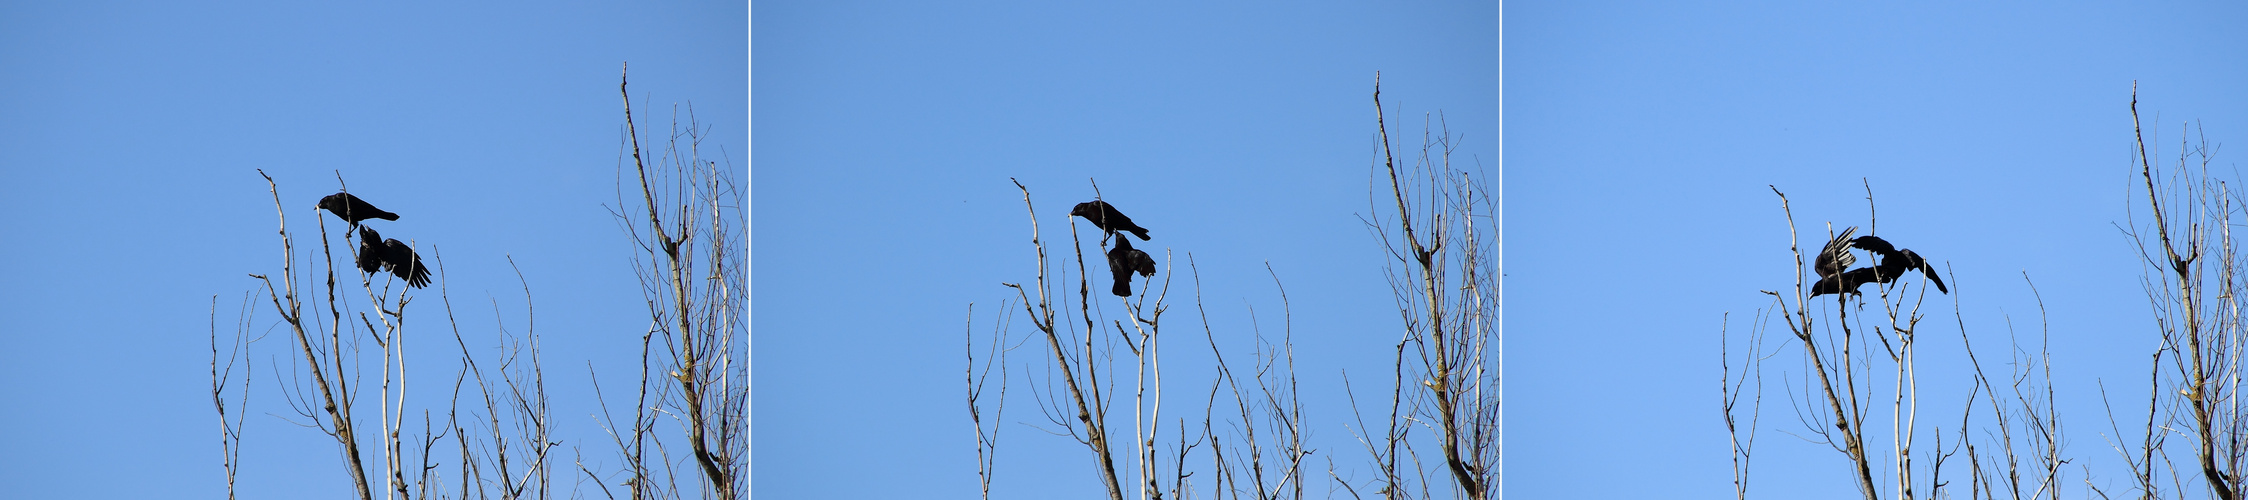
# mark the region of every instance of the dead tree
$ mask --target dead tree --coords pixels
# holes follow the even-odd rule
[[[2145,288],[2153,306],[2162,347],[2154,355],[2158,366],[2167,353],[2170,369],[2156,374],[2157,399],[2149,402],[2149,429],[2155,428],[2155,408],[2173,405],[2183,411],[2159,426],[2183,428],[2194,449],[2193,475],[2218,499],[2231,500],[2241,498],[2244,455],[2248,455],[2248,419],[2244,419],[2240,391],[2241,357],[2248,349],[2248,334],[2243,334],[2243,290],[2248,287],[2248,277],[2240,269],[2248,262],[2232,232],[2232,216],[2241,210],[2240,197],[2227,183],[2214,180],[2209,169],[2217,150],[2203,137],[2197,145],[2181,139],[2174,168],[2157,169],[2139,121],[2135,83],[2131,106],[2138,172],[2153,225],[2151,235],[2135,221],[2126,230],[2137,245],[2147,275]],[[2146,451],[2132,461],[2141,470],[2133,471],[2150,497],[2153,493],[2156,462],[2167,462],[2163,448],[2153,447],[2154,433],[2149,432]]]
[[[278,280],[266,274],[250,274],[264,285],[250,297],[265,296],[294,342],[287,359],[295,359],[279,375],[282,398],[296,414],[295,423],[321,431],[336,442],[357,498],[372,500],[378,490],[384,498],[410,499],[446,496],[446,478],[438,469],[440,443],[450,438],[459,441],[461,474],[455,478],[462,498],[474,491],[501,498],[547,497],[545,454],[556,444],[547,433],[546,397],[537,361],[536,331],[526,330],[529,346],[518,346],[510,352],[528,354],[531,362],[522,364],[506,353],[501,384],[489,382],[481,370],[471,370],[476,354],[466,345],[443,285],[443,258],[438,254],[439,295],[461,350],[462,370],[457,372],[446,419],[436,419],[436,407],[409,397],[412,379],[407,346],[415,337],[406,326],[415,287],[384,273],[355,273],[357,256],[334,254],[324,219],[316,216],[322,237],[315,270],[303,270],[298,261],[295,236],[287,222],[288,208],[273,177],[265,176],[276,206],[284,259]],[[213,329],[213,397],[221,418],[229,486],[239,474],[243,418],[247,413],[248,374],[235,386],[232,370],[219,364],[216,333]],[[468,438],[456,404],[471,371],[487,402],[485,414],[492,423],[492,441],[478,442]],[[244,309],[228,358],[241,359],[253,356],[249,324],[254,314]],[[520,475],[489,481],[482,479],[480,464],[498,464],[504,472],[510,463],[521,465]],[[372,420],[355,405],[369,389],[354,384],[372,379],[378,404]],[[513,419],[521,437],[502,436],[500,419]],[[361,278],[355,287],[338,279],[339,258],[345,275],[357,274]],[[231,407],[226,400],[230,387],[242,388]],[[365,296],[365,306],[355,306],[348,296],[355,293]],[[505,444],[511,441],[539,443],[512,450]],[[379,471],[367,464],[369,454],[380,458]],[[420,412],[419,431],[408,419]],[[506,385],[505,396],[497,395],[496,385]],[[348,253],[363,246],[343,244]],[[530,316],[527,284],[525,317]],[[380,354],[368,353],[369,340]],[[378,359],[380,364],[372,368],[365,362]],[[341,231],[348,240],[356,233]]]
[[[677,498],[698,490],[703,497],[734,499],[744,497],[748,479],[749,347],[744,313],[748,301],[744,195],[730,168],[700,154],[708,130],[693,119],[691,106],[683,128],[676,111],[661,151],[644,146],[631,111],[629,92],[620,76],[626,126],[625,145],[633,183],[621,183],[614,216],[639,253],[634,260],[651,323],[641,339],[642,365],[630,423],[622,425],[611,414],[607,426],[627,470],[623,471],[630,498]],[[689,471],[673,471],[670,449],[683,443]],[[663,418],[676,418],[684,435],[666,438],[657,426]],[[677,484],[680,475],[688,476],[693,486]],[[581,463],[581,470],[594,477],[601,476]]]
[[[1458,498],[1488,499],[1501,477],[1502,338],[1498,331],[1501,281],[1496,199],[1476,176],[1453,165],[1458,140],[1445,128],[1425,123],[1419,154],[1404,166],[1394,153],[1381,103],[1378,74],[1374,94],[1380,151],[1374,165],[1377,178],[1386,176],[1389,194],[1372,203],[1377,216],[1365,222],[1390,256],[1386,269],[1403,328],[1395,353],[1390,415],[1379,437],[1362,425],[1360,431],[1380,473],[1385,498],[1403,498],[1411,487],[1430,493],[1418,461],[1401,464],[1401,457],[1417,457],[1408,426],[1417,421],[1430,427],[1433,450],[1442,456],[1440,467]]]

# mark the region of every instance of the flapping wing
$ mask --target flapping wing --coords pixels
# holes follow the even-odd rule
[[[1141,275],[1146,276],[1152,276],[1156,271],[1156,263],[1149,254],[1139,250],[1133,249],[1129,254],[1130,263],[1132,264],[1132,269]]]
[[[390,266],[391,273],[407,281],[410,286],[418,288],[425,287],[429,281],[429,272],[409,245],[395,239],[389,239],[384,242],[386,249],[384,261]]]
[[[1855,263],[1855,256],[1850,253],[1853,241],[1851,237],[1857,228],[1853,226],[1844,229],[1826,244],[1815,259],[1815,270],[1822,279],[1839,275]]]

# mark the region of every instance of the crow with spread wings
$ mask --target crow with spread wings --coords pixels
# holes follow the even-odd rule
[[[395,239],[385,239],[369,227],[362,226],[358,228],[361,241],[360,251],[355,263],[364,272],[372,274],[387,268],[396,276],[407,281],[409,286],[417,288],[426,287],[430,280],[428,268],[424,267],[410,245]]]
[[[1812,286],[1812,296],[1828,294],[1858,294],[1858,288],[1867,283],[1892,283],[1909,271],[1919,270],[1940,292],[1948,294],[1948,290],[1931,264],[1923,257],[1909,249],[1899,249],[1887,241],[1874,236],[1852,237],[1857,227],[1850,227],[1845,229],[1827,243],[1814,261],[1814,268],[1821,279]],[[1862,249],[1880,257],[1880,262],[1873,266],[1847,269],[1857,261],[1851,249]]]

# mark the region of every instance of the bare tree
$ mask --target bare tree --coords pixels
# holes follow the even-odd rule
[[[438,442],[447,437],[458,441],[461,497],[466,499],[472,491],[495,489],[498,497],[505,499],[548,498],[551,490],[551,454],[560,443],[551,433],[551,415],[541,367],[531,287],[509,256],[510,269],[514,270],[524,292],[525,330],[519,338],[509,331],[495,301],[495,317],[500,319],[495,371],[482,366],[462,333],[441,277],[441,298],[461,356],[461,368],[455,379],[446,421],[453,436],[444,436],[444,431],[421,437],[425,462],[421,470],[427,478],[437,467],[427,461]],[[462,397],[471,397],[467,382],[473,382],[474,395],[468,423],[461,422],[458,402]],[[482,418],[476,418],[474,405],[481,402]],[[483,425],[483,431],[471,436],[471,429]]]
[[[1219,338],[1244,338],[1220,334],[1201,295],[1202,277],[1190,251],[1184,255],[1194,282],[1194,301],[1215,366],[1199,415],[1167,416],[1163,396],[1163,321],[1175,260],[1165,251],[1163,271],[1145,281],[1141,295],[1117,298],[1118,308],[1100,307],[1084,261],[1089,250],[1097,262],[1110,247],[1105,236],[1094,242],[1081,238],[1072,222],[1069,254],[1053,255],[1031,189],[1017,181],[1030,221],[1035,280],[1005,283],[1035,332],[1023,341],[1042,340],[1049,356],[1024,372],[1050,433],[1071,438],[1085,447],[1108,498],[1123,500],[1136,488],[1140,499],[1186,498],[1198,490],[1213,498],[1303,498],[1311,492],[1309,459],[1318,451],[1297,378],[1292,314],[1280,273],[1266,264],[1283,312],[1277,337],[1266,333],[1254,305],[1249,308],[1251,342],[1244,355]],[[1455,137],[1425,138],[1421,158],[1409,167],[1387,153],[1386,120],[1377,113],[1392,196],[1374,208],[1398,214],[1366,223],[1391,252],[1390,275],[1406,331],[1397,346],[1390,414],[1379,437],[1360,419],[1361,438],[1382,476],[1363,488],[1328,461],[1329,486],[1357,498],[1376,489],[1386,498],[1429,497],[1434,487],[1464,498],[1496,498],[1500,471],[1501,414],[1497,202],[1474,176],[1451,166]],[[1007,353],[1009,314],[981,349],[972,333],[967,340],[969,417],[976,430],[982,493],[989,496],[997,433],[986,428],[985,415],[1000,415],[983,397],[993,365]],[[1416,448],[1444,457],[1424,468]],[[1133,409],[1130,421],[1110,412],[1127,404]],[[1206,489],[1189,480],[1198,473],[1208,474]],[[1199,466],[1189,466],[1199,449],[1208,449]],[[1449,478],[1438,483],[1425,480],[1430,472]],[[1407,374],[1407,346],[1414,352],[1411,373]],[[1000,369],[1003,402],[1007,371]],[[1409,378],[1420,388],[1405,392]],[[1413,429],[1428,428],[1424,440]],[[1128,423],[1133,437],[1122,437]]]
[[[1018,181],[1032,227],[1032,247],[1039,273],[1031,284],[1008,282],[1036,332],[1024,341],[1042,340],[1050,356],[1044,370],[1026,370],[1033,395],[1051,433],[1069,437],[1087,448],[1109,498],[1189,498],[1198,488],[1190,479],[1199,471],[1210,474],[1209,497],[1301,498],[1305,490],[1303,459],[1314,451],[1306,440],[1302,408],[1296,397],[1291,324],[1278,274],[1267,266],[1283,304],[1283,332],[1277,344],[1255,330],[1254,365],[1246,381],[1228,363],[1200,296],[1200,273],[1194,270],[1196,308],[1217,366],[1200,415],[1174,416],[1163,408],[1163,321],[1172,275],[1168,264],[1134,296],[1117,298],[1123,318],[1109,318],[1109,309],[1098,307],[1084,262],[1088,249],[1099,259],[1109,245],[1106,237],[1092,243],[1079,239],[1074,222],[1071,227],[1074,276],[1066,265],[1057,279],[1030,190]],[[987,407],[980,399],[994,359],[1004,357],[1012,314],[1002,316],[981,366],[977,364],[973,336],[968,341],[970,418],[978,430],[979,470],[988,495],[997,432],[984,430],[983,411],[998,415],[1003,403]],[[1208,449],[1208,470],[1191,467],[1198,449]],[[1217,412],[1221,394],[1229,396],[1233,412]],[[1129,420],[1110,411],[1128,404],[1134,411]],[[1128,425],[1132,438],[1120,439]],[[1065,290],[1074,279],[1074,295]],[[1188,254],[1189,270],[1196,267]]]
[[[284,252],[281,286],[277,288],[271,278],[257,274],[251,275],[262,281],[277,313],[290,328],[304,357],[304,373],[311,376],[316,393],[306,394],[301,387],[291,393],[288,400],[310,427],[320,429],[336,440],[345,459],[346,470],[353,481],[359,499],[372,500],[374,491],[366,474],[352,405],[355,393],[351,383],[356,374],[347,372],[347,355],[356,359],[356,331],[348,345],[343,334],[342,310],[336,306],[334,266],[328,265],[326,310],[330,316],[329,321],[316,323],[317,317],[307,318],[305,302],[301,299],[295,265],[295,248],[277,186],[271,176],[266,176],[281,222],[280,233]],[[404,314],[404,286],[393,306],[381,308],[387,325]],[[390,350],[385,342],[384,379],[386,389],[389,381]],[[324,236],[322,247],[324,261],[333,262]],[[386,409],[391,400],[386,393],[383,400]],[[385,414],[384,425],[390,422]]]
[[[2008,378],[1997,384],[1984,372],[1957,301],[1971,288],[1954,278],[1950,296],[1964,351],[1975,374],[1961,386],[1967,402],[1959,417],[1959,426],[1947,433],[1940,427],[1928,435],[1933,449],[1920,448],[1921,387],[1916,360],[1928,290],[1919,279],[1882,282],[1868,291],[1844,290],[1834,295],[1832,308],[1814,307],[1806,283],[1808,274],[1787,196],[1774,188],[1789,225],[1796,284],[1792,294],[1766,290],[1775,305],[1758,313],[1758,324],[1748,335],[1749,352],[1742,358],[1745,370],[1736,378],[1727,352],[1721,408],[1731,440],[1736,498],[1747,498],[1749,470],[1761,408],[1761,363],[1781,351],[1765,348],[1765,326],[1776,320],[1791,335],[1785,340],[1802,344],[1805,385],[1789,395],[1804,435],[1829,446],[1845,458],[1862,498],[1939,498],[1947,496],[1946,463],[1957,473],[1958,452],[1966,452],[1969,497],[2008,495],[2013,498],[2057,497],[2064,477],[2063,426],[2056,409],[2042,300],[2026,272],[2023,279],[2040,305],[2040,347],[2032,357],[2017,342],[2011,346]],[[1868,219],[1876,223],[1872,189],[1867,182]],[[1746,394],[1756,394],[1745,414],[1737,404]],[[1977,403],[1986,404],[1988,415],[1977,414]],[[1839,241],[1830,227],[1828,236],[1818,241]],[[1878,304],[1870,321],[1865,309]],[[1744,415],[1750,424],[1746,429],[1738,426]],[[1889,380],[1885,387],[1878,381],[1885,373]],[[1871,443],[1886,436],[1886,446]],[[1885,403],[1887,412],[1874,411]]]
[[[2141,487],[2153,498],[2156,460],[2168,461],[2153,432],[2154,427],[2184,427],[2194,447],[2195,474],[2215,498],[2229,500],[2241,498],[2243,457],[2248,451],[2248,419],[2243,419],[2240,391],[2241,360],[2248,337],[2242,333],[2242,292],[2246,276],[2239,270],[2245,258],[2232,231],[2232,216],[2240,210],[2240,197],[2225,182],[2214,180],[2209,169],[2217,150],[2203,135],[2197,144],[2187,142],[2182,133],[2174,168],[2157,169],[2140,124],[2135,83],[2131,105],[2137,165],[2153,226],[2151,235],[2135,219],[2125,230],[2137,245],[2146,274],[2145,288],[2153,307],[2163,347],[2153,355],[2158,366],[2167,352],[2171,369],[2157,372],[2154,387],[2167,389],[2149,403],[2149,431],[2144,450],[2134,462]],[[2155,424],[2155,409],[2172,404],[2186,415]],[[2180,495],[2187,486],[2173,478]]]
[[[1969,285],[1953,282],[1953,309],[1972,376],[1964,386],[1966,404],[1953,431],[1933,433],[1934,451],[1916,450],[1919,389],[1913,360],[1925,291],[1909,283],[1879,286],[1873,295],[1837,294],[1832,315],[1816,314],[1803,290],[1804,258],[1794,245],[1798,285],[1793,297],[1770,291],[1783,324],[1803,346],[1804,362],[1819,388],[1791,395],[1805,430],[1846,457],[1863,497],[1935,498],[1953,495],[1961,478],[1971,498],[2060,498],[2068,482],[2067,427],[2058,409],[2049,321],[2039,289],[2026,272],[2023,281],[2039,309],[2039,330],[2033,346],[2011,329],[2004,375],[1987,371],[1958,304]],[[2146,275],[2144,286],[2155,313],[2159,347],[2150,354],[2148,393],[2143,415],[2121,415],[2109,404],[2110,447],[2128,464],[2133,496],[2144,499],[2185,498],[2202,489],[2215,498],[2239,498],[2243,456],[2248,454],[2248,422],[2242,421],[2239,388],[2242,349],[2248,348],[2248,335],[2242,335],[2242,288],[2248,285],[2239,269],[2248,259],[2231,235],[2232,217],[2246,202],[2209,174],[2216,148],[2206,141],[2180,141],[2174,168],[2158,168],[2146,131],[2138,125],[2135,93],[2132,102],[2136,159],[2132,195],[2143,197],[2150,225],[2134,217],[2120,228],[2138,247]],[[1740,429],[1738,400],[1763,384],[1750,381],[1765,358],[1759,330],[1751,332],[1747,371],[1735,379],[1728,353],[1722,409],[1734,441],[1736,496],[1745,498],[1756,408],[1748,409],[1750,429]],[[1891,449],[1876,454],[1866,429],[1888,428]],[[2111,493],[2093,481],[2090,466],[2083,466],[2085,493],[2107,499]],[[1882,389],[1869,382],[1881,370],[1894,370],[1894,385]],[[1883,323],[1868,327],[1864,311],[1869,303],[1879,304]],[[1886,419],[1867,410],[1882,394],[1890,398]],[[2173,435],[2187,439],[2191,452],[2171,449]],[[1785,196],[1776,190],[1793,233],[1794,221]],[[2173,462],[2173,452],[2192,457],[2186,466]],[[2138,437],[2122,431],[2129,420]],[[1964,450],[1964,471],[1955,462]]]
[[[1269,340],[1257,325],[1253,306],[1250,311],[1253,331],[1249,389],[1226,361],[1201,299],[1199,271],[1195,269],[1196,305],[1218,370],[1205,409],[1203,437],[1210,444],[1214,478],[1212,498],[1240,498],[1245,492],[1255,499],[1289,498],[1302,499],[1305,494],[1305,459],[1316,451],[1307,443],[1307,420],[1299,396],[1294,353],[1292,316],[1282,282],[1267,263],[1267,268],[1283,306],[1283,328],[1278,343]],[[1216,408],[1221,387],[1230,398],[1234,412],[1219,418]],[[1219,425],[1231,427],[1231,433],[1219,433]]]
[[[1074,224],[1071,231],[1078,269],[1078,319],[1082,319],[1083,329],[1076,328],[1077,321],[1065,320],[1066,307],[1057,307],[1053,285],[1046,272],[1049,268],[1046,244],[1040,235],[1035,209],[1028,188],[1018,182],[1032,226],[1032,244],[1036,251],[1037,277],[1032,286],[1038,292],[1038,299],[1032,300],[1026,287],[1017,283],[1004,283],[1016,291],[1025,313],[1047,341],[1048,350],[1055,362],[1053,368],[1060,372],[1067,400],[1053,396],[1055,387],[1049,379],[1034,396],[1040,396],[1040,406],[1050,422],[1085,446],[1093,455],[1109,497],[1116,500],[1124,499],[1124,486],[1117,469],[1107,411],[1114,390],[1101,382],[1100,376],[1113,373],[1103,362],[1115,346],[1104,344],[1096,353],[1096,338],[1111,338],[1097,333],[1103,330],[1091,315],[1090,285],[1085,281],[1082,246],[1077,240]],[[1154,346],[1144,350],[1133,344],[1132,351],[1144,361]],[[1116,322],[1119,336],[1129,335]],[[1134,327],[1140,323],[1134,310]],[[1139,296],[1144,300],[1149,294],[1144,290]],[[1065,401],[1075,409],[1061,407]],[[1129,442],[1136,447],[1139,439]]]
[[[968,333],[965,340],[967,363],[965,371],[967,405],[976,436],[978,477],[980,485],[980,497],[989,500],[990,488],[996,473],[998,442],[1003,422],[1008,379],[1006,354],[1012,350],[1006,332],[1011,323],[1011,311],[1003,301],[1000,308],[999,319],[985,348],[986,355],[981,365],[977,364],[975,339],[973,332],[973,304],[968,309]],[[999,369],[997,401],[986,405],[981,401],[994,368]],[[986,409],[990,409],[992,423],[987,427],[983,416]]]
[[[1754,330],[1748,337],[1747,353],[1743,361],[1744,373],[1736,379],[1732,372],[1732,357],[1730,349],[1729,314],[1725,318],[1720,334],[1721,374],[1721,408],[1729,438],[1731,467],[1736,498],[1746,500],[1755,443],[1760,421],[1763,395],[1762,362],[1771,355],[1764,352],[1764,325],[1770,324],[1763,319],[1764,311],[1759,311],[1759,319],[1751,326]],[[1750,395],[1745,428],[1739,421],[1741,410],[1738,405],[1743,394]]]
[[[2009,373],[2003,388],[1991,382],[1972,346],[1964,321],[1960,322],[1963,345],[1974,373],[1969,403],[1963,413],[1973,414],[1974,396],[1979,393],[1989,408],[1990,419],[1985,425],[1985,448],[1995,448],[1986,456],[1977,454],[1972,441],[1963,435],[1959,442],[1967,446],[1976,464],[1971,472],[1978,475],[2003,473],[2003,477],[1970,477],[1971,495],[1997,496],[2002,493],[2014,498],[2059,497],[2063,481],[2061,467],[2070,460],[2063,455],[2064,427],[2054,405],[2057,393],[2052,385],[2049,325],[2041,296],[2025,272],[2024,278],[2039,306],[2040,328],[2037,350],[2033,357],[2016,340],[2009,350]],[[1962,430],[1971,421],[1963,415]]]
[[[496,352],[483,350],[484,339],[461,325],[449,295],[443,255],[427,247],[438,272],[436,292],[459,350],[459,366],[443,405],[426,404],[428,391],[407,383],[424,368],[409,369],[408,344],[420,342],[407,325],[416,287],[385,273],[361,273],[359,286],[339,285],[337,259],[350,275],[359,245],[346,244],[342,256],[333,251],[324,218],[319,218],[321,250],[304,256],[312,269],[302,264],[277,180],[265,175],[275,203],[284,258],[279,276],[254,274],[272,305],[295,342],[286,368],[280,370],[282,399],[296,412],[296,422],[334,438],[357,498],[490,498],[550,498],[554,457],[565,441],[554,434],[529,278],[515,270],[524,298],[520,331],[510,327],[510,313],[495,299]],[[640,342],[642,367],[628,425],[620,425],[595,383],[595,399],[603,404],[608,432],[627,469],[607,478],[580,458],[576,464],[607,497],[654,498],[741,498],[748,485],[747,259],[743,193],[728,170],[700,155],[706,131],[688,112],[685,128],[674,118],[665,150],[643,149],[625,92],[626,145],[630,147],[636,204],[624,204],[626,184],[620,180],[617,220],[641,253],[634,261],[651,321]],[[212,399],[221,421],[223,464],[231,495],[240,470],[243,417],[248,414],[249,370],[235,371],[236,363],[252,357],[251,311],[245,308],[227,354],[221,357],[215,296],[212,314]],[[378,415],[366,415],[353,406],[367,395],[378,396]],[[364,305],[349,297],[354,287],[365,296]],[[366,462],[379,449],[380,470]],[[684,444],[679,458],[666,443]],[[677,425],[678,435],[664,431],[666,421]],[[376,392],[360,386],[371,379]],[[345,230],[347,243],[359,234]]]
[[[436,419],[435,408],[409,399],[408,312],[415,295],[404,281],[383,273],[361,273],[358,286],[338,285],[336,261],[356,262],[356,255],[334,255],[323,218],[316,216],[322,236],[316,271],[301,271],[278,182],[264,175],[276,205],[284,259],[279,281],[263,274],[250,274],[265,286],[249,297],[266,296],[295,342],[289,366],[278,374],[282,395],[303,426],[320,430],[334,440],[358,498],[372,500],[379,490],[384,498],[447,497],[437,446],[446,439],[457,439],[461,455],[460,498],[485,490],[479,463],[496,463],[503,472],[519,451],[510,451],[499,433],[501,418],[512,419],[524,434],[515,441],[532,440],[530,460],[520,476],[492,482],[499,498],[546,497],[545,452],[557,443],[548,441],[545,391],[537,360],[535,331],[527,331],[529,346],[503,347],[502,383],[507,386],[507,396],[498,396],[482,371],[470,368],[476,361],[460,329],[444,286],[443,257],[430,248],[440,275],[438,293],[461,350],[462,368],[453,387],[454,402],[444,420]],[[230,487],[239,473],[243,418],[250,408],[246,397],[251,381],[246,367],[240,385],[234,385],[233,361],[220,368],[215,327],[213,333],[213,396],[222,424],[226,470]],[[487,403],[485,414],[492,422],[493,446],[485,449],[467,437],[456,406],[467,376],[472,373]],[[237,360],[253,357],[252,310],[243,309],[227,358]],[[356,382],[373,378],[379,405],[372,426],[355,405],[368,392]],[[356,306],[345,297],[355,289],[365,297],[366,306]],[[224,398],[230,387],[239,387],[242,394],[231,407]],[[365,458],[379,452],[380,471],[370,471]],[[420,412],[420,431],[410,431],[409,417]],[[516,362],[514,353],[528,352],[529,364]],[[380,351],[379,358],[365,350],[368,340]],[[530,290],[525,282],[526,318]],[[347,241],[358,233],[345,230]],[[364,364],[379,359],[379,368]],[[353,253],[361,246],[346,244]],[[495,303],[495,316],[503,317]]]
[[[1384,498],[1405,498],[1409,488],[1418,488],[1423,498],[1431,493],[1408,425],[1427,425],[1455,497],[1491,498],[1502,468],[1502,337],[1499,332],[1501,276],[1495,199],[1476,176],[1452,164],[1458,141],[1437,116],[1435,124],[1425,123],[1419,154],[1402,167],[1387,130],[1377,74],[1373,96],[1380,144],[1374,175],[1386,176],[1391,196],[1372,203],[1375,213],[1394,213],[1364,221],[1390,257],[1386,270],[1404,329],[1395,349],[1396,359],[1387,429],[1377,439],[1361,424],[1362,439],[1380,472]]]
[[[223,368],[220,361],[219,338],[216,328],[217,296],[212,296],[211,329],[212,360],[211,364],[212,398],[221,425],[222,463],[225,473],[229,500],[235,499],[237,474],[240,466],[241,443],[246,422],[249,390],[253,380],[253,365],[245,363],[251,344],[258,340],[250,334],[255,309],[252,304],[255,292],[246,293],[238,312],[234,335],[230,338]],[[227,400],[230,386],[237,395],[231,405]],[[242,376],[238,379],[232,374],[239,363],[242,369]],[[229,408],[233,409],[232,420],[229,420]]]
[[[622,428],[613,416],[607,421],[612,440],[625,461],[629,498],[677,498],[689,491],[677,482],[683,471],[702,496],[729,499],[742,498],[748,484],[749,347],[745,318],[748,270],[744,246],[743,191],[728,168],[700,154],[708,130],[694,120],[690,106],[683,128],[676,109],[662,150],[644,147],[631,111],[629,90],[620,76],[626,124],[626,146],[635,183],[620,182],[618,207],[632,207],[611,211],[639,253],[634,262],[651,321],[642,338],[642,366],[630,425]],[[687,471],[676,470],[658,424],[668,416],[684,434]],[[624,203],[629,189],[637,193],[635,205]],[[579,468],[591,476],[600,476],[582,463]]]

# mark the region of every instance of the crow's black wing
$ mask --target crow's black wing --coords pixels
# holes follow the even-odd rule
[[[418,288],[425,287],[429,282],[429,273],[410,246],[396,239],[389,239],[384,242],[386,249],[384,260],[393,274],[407,281],[410,286]]]
[[[1882,239],[1875,236],[1868,235],[1854,239],[1850,245],[1854,247],[1867,250],[1871,252],[1885,257],[1896,254],[1898,251],[1892,244]]]
[[[1915,252],[1907,249],[1898,251],[1898,256],[1904,261],[1905,265],[1913,269],[1917,269],[1941,292],[1948,294],[1948,290],[1941,279],[1937,270],[1924,258]]]
[[[1844,229],[1824,246],[1815,259],[1814,264],[1816,273],[1823,279],[1838,275],[1855,263],[1856,257],[1849,252],[1853,241],[1851,237],[1857,228],[1853,226]]]
[[[1118,229],[1129,231],[1144,241],[1151,240],[1148,234],[1148,230],[1133,223],[1128,220],[1126,220],[1118,224]]]
[[[1108,221],[1110,231],[1128,231],[1144,241],[1150,240],[1148,230],[1136,224],[1128,217],[1123,215],[1112,206],[1103,202],[1101,206]]]
[[[378,218],[386,220],[397,220],[400,216],[380,209],[348,193],[340,193],[345,197],[352,211],[352,217],[356,217],[355,221],[370,218]]]
[[[1931,264],[1916,252],[1908,249],[1894,249],[1884,254],[1879,265],[1867,269],[1872,269],[1878,283],[1890,283],[1902,278],[1905,273],[1917,270],[1921,272],[1939,291],[1948,294],[1948,290]]]
[[[1130,252],[1130,262],[1134,271],[1144,276],[1152,276],[1157,271],[1156,263],[1149,254],[1135,249]]]

